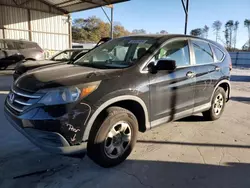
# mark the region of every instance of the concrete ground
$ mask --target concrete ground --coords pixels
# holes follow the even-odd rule
[[[250,70],[245,70],[235,69],[232,73],[232,84],[233,88],[231,101],[227,105],[223,115],[218,121],[210,122],[204,121],[200,114],[171,123],[165,126],[159,127],[140,135],[135,149],[128,159],[122,164],[114,168],[106,169],[100,167],[95,164],[87,157],[82,159],[65,157],[46,153],[37,148],[18,132],[8,123],[3,115],[3,103],[6,96],[5,92],[0,92],[0,166],[0,188],[11,187],[25,188],[28,187],[66,188],[71,187],[75,188],[82,187],[86,188],[93,187],[99,188],[112,187],[120,188],[121,187],[134,187],[138,188],[143,187],[155,188],[159,187],[196,188],[210,188],[214,187],[223,188],[250,188],[250,182],[250,83]],[[3,91],[9,88],[11,81],[11,76],[1,74],[0,79],[0,90]]]

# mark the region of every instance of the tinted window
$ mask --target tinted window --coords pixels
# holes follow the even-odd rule
[[[110,54],[114,56],[116,56],[117,60],[122,61],[124,61],[129,48],[127,47],[122,46],[118,46],[116,47],[112,50]]]
[[[6,49],[4,41],[0,41],[0,49]]]
[[[134,54],[134,60],[138,59],[144,55],[147,50],[151,47],[151,44],[144,43],[146,44],[140,44],[138,45]]]
[[[200,41],[193,41],[192,44],[193,44],[194,52],[196,63],[197,64],[203,64],[210,63],[214,62],[213,55],[213,54],[210,47],[208,43]]]
[[[186,40],[182,40],[178,41],[174,41],[167,44],[167,45],[160,49],[160,50],[156,56],[155,57],[156,60],[163,59],[175,60],[177,66],[185,66],[190,65],[190,57],[189,52],[188,41]]]
[[[17,48],[14,42],[12,41],[6,41],[6,45],[8,50],[16,50]]]
[[[66,50],[64,51],[59,53],[53,57],[52,56],[52,60],[59,61],[68,61],[73,59],[79,52],[80,51]]]
[[[19,42],[19,48],[22,49],[37,49],[38,45],[36,43],[26,42]]]
[[[224,55],[224,53],[218,48],[214,46],[212,46],[215,56],[217,60],[217,61],[221,61],[223,59]]]
[[[134,36],[132,37],[127,37],[115,39],[105,43],[94,49],[75,62],[76,64],[84,66],[89,66],[97,68],[124,68],[134,64],[136,62],[134,59],[136,51],[137,53],[140,57],[141,57],[147,53],[147,48],[144,48],[145,45],[149,48],[155,44],[156,40],[155,38],[151,37],[144,37]]]

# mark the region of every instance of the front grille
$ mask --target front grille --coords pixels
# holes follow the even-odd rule
[[[12,88],[8,96],[6,101],[9,108],[10,109],[17,114],[19,114],[21,113],[34,104],[38,102],[41,97],[41,95],[32,93],[25,91],[22,90],[15,87],[16,88]]]

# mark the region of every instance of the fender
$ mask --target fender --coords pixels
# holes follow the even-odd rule
[[[145,116],[146,128],[146,129],[150,129],[149,117],[148,110],[143,100],[138,97],[131,95],[122,95],[124,96],[119,96],[111,99],[102,104],[94,113],[89,120],[86,126],[86,128],[84,132],[83,139],[81,140],[85,141],[88,140],[89,134],[91,129],[94,122],[98,116],[104,109],[113,104],[117,102],[118,102],[126,100],[132,100],[138,102],[142,107],[144,111]]]
[[[227,83],[228,85],[228,94],[226,102],[228,102],[230,97],[231,87],[230,81],[228,80],[221,80],[221,81],[217,83],[211,96],[210,102],[212,102],[212,99],[216,90],[219,86],[219,85],[223,83]]]

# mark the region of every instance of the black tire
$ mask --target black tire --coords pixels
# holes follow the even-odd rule
[[[129,155],[132,151],[136,142],[137,138],[138,130],[138,124],[137,119],[132,112],[120,107],[111,107],[104,111],[100,116],[95,122],[91,130],[88,142],[87,153],[90,158],[99,165],[106,168],[110,167],[115,166],[123,162]],[[129,128],[130,134],[130,142],[128,142],[124,150],[123,154],[116,158],[109,157],[105,149],[105,148],[110,130],[112,129],[114,125],[119,124],[120,121],[126,122]],[[113,138],[111,142],[113,143]]]
[[[218,87],[215,92],[212,99],[211,104],[212,102],[211,106],[212,107],[208,110],[202,113],[205,119],[211,121],[212,121],[216,120],[220,118],[224,110],[226,102],[226,94],[225,90],[221,87]],[[219,113],[217,112],[216,114],[214,107],[216,99],[217,96],[218,98],[218,95],[221,95],[223,99],[223,104],[221,109]]]

